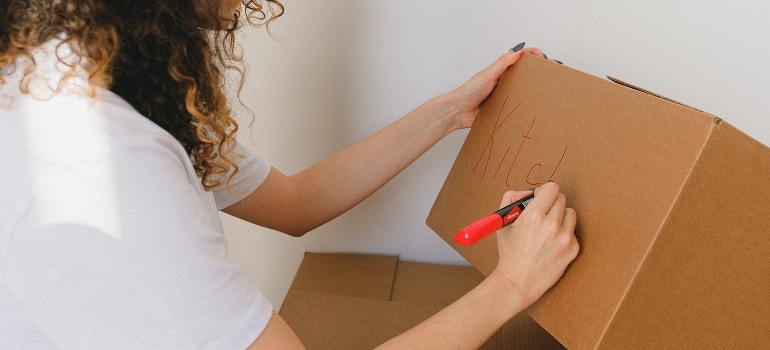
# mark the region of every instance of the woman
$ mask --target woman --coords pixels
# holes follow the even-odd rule
[[[297,174],[287,177],[256,155],[245,152],[235,141],[236,126],[223,91],[222,69],[238,63],[233,39],[243,14],[251,25],[267,24],[284,13],[279,1],[192,0],[164,1],[50,0],[3,0],[0,18],[0,135],[5,151],[0,158],[4,166],[0,226],[0,348],[127,348],[302,349],[296,336],[227,253],[217,210],[297,237],[345,212],[378,189],[449,132],[472,125],[479,106],[493,88],[500,74],[525,52],[543,56],[538,49],[511,50],[458,88],[431,100],[370,137]],[[579,250],[574,234],[575,214],[554,182],[536,189],[536,198],[516,223],[498,232],[500,257],[497,269],[466,296],[413,329],[383,344],[381,348],[476,348],[501,325],[540,297],[560,277]],[[524,191],[505,193],[501,206],[529,193]],[[381,155],[372,163],[369,154]]]

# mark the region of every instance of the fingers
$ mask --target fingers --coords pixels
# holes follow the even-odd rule
[[[545,214],[549,213],[549,212],[558,198],[560,193],[559,190],[559,186],[554,182],[547,182],[547,183],[535,189],[535,199],[529,204],[528,209],[532,208],[531,212],[539,212]]]
[[[555,219],[557,223],[562,224],[566,209],[566,196],[559,192],[556,198],[551,207],[546,215]]]
[[[549,59],[547,55],[541,50],[539,48],[533,47],[526,47],[522,49],[517,52],[522,52],[534,55],[540,57],[540,58]],[[563,64],[561,61],[557,60],[552,60],[555,62],[560,63],[558,64]]]
[[[520,218],[505,228],[499,231],[497,235],[499,259],[496,269],[521,291],[523,298],[529,302],[534,302],[562,276],[568,266],[578,255],[579,245],[574,234],[576,223],[576,212],[571,208],[567,208],[567,197],[561,192],[557,183],[549,182],[535,189],[535,197],[521,214]],[[503,194],[502,205],[506,205],[533,192],[530,191],[510,191]]]
[[[576,212],[571,208],[566,208],[564,214],[562,222],[562,230],[569,233],[570,241],[571,244],[572,254],[569,258],[570,261],[574,260],[577,256],[579,249],[579,244],[577,238],[574,234],[576,227],[577,220],[576,217]]]
[[[525,47],[516,51],[512,49],[502,55],[490,65],[476,75],[483,77],[484,80],[492,81],[496,81],[499,76],[519,59],[523,53],[529,53],[541,57],[545,56],[539,48]]]
[[[505,192],[501,200],[500,208],[502,208],[514,202],[516,197],[516,192],[512,191],[508,191],[506,192]]]
[[[516,62],[527,49],[526,49],[516,52],[509,51],[501,56],[483,71],[491,77],[499,77],[505,70]]]
[[[528,47],[521,50],[523,51],[530,54],[543,58],[545,58],[545,56],[543,52],[538,48],[534,47]]]
[[[576,227],[576,213],[574,209],[570,208],[565,208],[562,220],[562,228],[567,229],[570,231],[574,231]]]
[[[534,191],[530,190],[526,190],[528,191],[509,191],[505,192],[501,201],[500,208],[502,208],[532,193]]]

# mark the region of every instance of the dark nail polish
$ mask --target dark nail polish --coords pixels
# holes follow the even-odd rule
[[[548,59],[547,55],[544,53],[543,52],[543,57],[544,59]]]
[[[558,63],[558,64],[562,64],[563,66],[563,63],[561,61],[557,60],[554,61]]]
[[[525,42],[522,42],[514,46],[511,50],[513,52],[517,52],[521,50],[525,46]]]

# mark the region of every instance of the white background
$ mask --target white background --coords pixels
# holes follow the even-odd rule
[[[274,39],[263,29],[247,28],[239,38],[249,71],[242,99],[257,114],[253,125],[243,127],[253,146],[278,169],[290,175],[373,133],[430,98],[455,88],[517,43],[524,41],[571,67],[601,77],[610,75],[719,116],[763,143],[770,145],[770,2],[743,0],[732,1],[658,0],[636,1],[514,1],[402,0],[380,1],[346,0],[288,0],[285,15],[270,27]],[[465,265],[465,261],[423,223],[468,131],[451,134],[380,191],[349,212],[301,238],[293,238],[222,215],[231,251],[278,310],[305,251],[395,254],[406,260]]]

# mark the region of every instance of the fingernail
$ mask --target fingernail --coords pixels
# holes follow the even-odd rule
[[[559,64],[563,64],[562,65],[564,64],[562,62],[558,60],[553,60]]]
[[[525,42],[522,42],[514,46],[511,50],[513,52],[517,52],[521,50],[525,46]]]
[[[544,59],[548,59],[547,55],[544,53],[543,52],[543,57]]]

